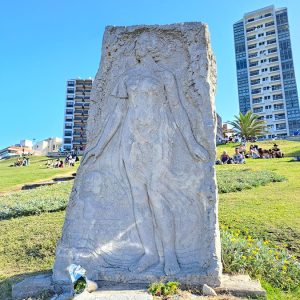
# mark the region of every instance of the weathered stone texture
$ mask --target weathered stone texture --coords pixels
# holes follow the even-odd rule
[[[58,244],[54,269],[54,281],[58,286],[69,279],[65,268],[72,263],[80,264],[86,269],[88,278],[95,280],[132,283],[149,282],[165,279],[197,284],[219,285],[221,272],[219,233],[217,215],[217,196],[214,165],[215,151],[215,122],[214,99],[216,81],[215,60],[211,49],[207,25],[200,23],[184,23],[162,26],[107,27],[103,39],[101,64],[93,85],[91,106],[88,124],[88,146],[77,175],[67,210],[62,238]]]

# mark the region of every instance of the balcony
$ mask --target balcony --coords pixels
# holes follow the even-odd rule
[[[283,95],[281,94],[276,94],[278,95],[273,95],[273,101],[279,101],[283,99]]]
[[[276,105],[278,104],[274,104],[274,111],[283,110],[284,110],[284,105],[282,104]]]
[[[259,108],[254,108],[253,111],[253,113],[262,113],[263,111],[263,107],[257,107]]]
[[[285,114],[275,114],[275,120],[285,120],[286,118]]]

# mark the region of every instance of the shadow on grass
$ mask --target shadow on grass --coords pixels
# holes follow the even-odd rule
[[[0,277],[0,300],[12,300],[12,286],[17,283],[23,281],[26,277],[30,277],[36,275],[44,274],[48,274],[52,272],[52,270],[45,270],[47,271],[34,272],[30,272],[9,277],[5,278]],[[42,294],[39,298],[40,300],[44,299],[49,299],[50,294],[44,294],[45,298],[44,298]]]

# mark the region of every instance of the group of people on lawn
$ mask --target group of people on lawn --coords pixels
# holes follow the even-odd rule
[[[224,150],[220,158],[221,159],[216,162],[218,164],[241,164],[245,163],[245,158],[262,159],[276,158],[280,158],[284,157],[284,155],[280,149],[277,144],[274,144],[272,149],[263,149],[258,147],[258,145],[250,145],[249,151],[246,150],[246,146],[243,144],[239,145],[241,146],[235,148],[235,153],[231,156],[225,151]]]
[[[16,162],[15,162],[13,166],[28,166],[29,164],[29,157],[21,157],[23,158],[18,158]]]
[[[64,161],[60,158],[59,158],[55,160],[48,160],[46,164],[47,167],[50,168],[62,168],[68,165],[69,166],[75,166],[75,162],[79,161],[79,157],[75,154],[68,154]]]

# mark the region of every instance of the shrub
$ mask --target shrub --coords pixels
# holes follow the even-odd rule
[[[179,283],[177,282],[170,282],[164,283],[160,282],[156,282],[151,284],[148,289],[148,292],[154,296],[167,296],[176,294],[178,291]]]
[[[224,272],[229,273],[246,273],[255,278],[262,278],[273,286],[286,291],[294,291],[300,284],[300,265],[296,258],[288,253],[287,249],[281,249],[275,245],[271,246],[269,241],[264,241],[253,239],[250,235],[246,236],[241,236],[239,230],[232,231],[226,230],[222,231],[221,235],[222,239],[222,257]]]
[[[66,208],[68,201],[71,188],[73,182],[64,182],[66,183],[61,183],[51,186],[47,186],[41,187],[31,190],[24,191],[13,193],[9,195],[0,196],[0,220],[8,219],[16,217],[32,215],[39,214],[43,212],[53,212],[63,210]]]
[[[241,191],[247,189],[249,189],[272,182],[281,182],[287,179],[283,176],[279,175],[274,172],[265,170],[263,171],[254,171],[249,169],[238,170],[234,168],[231,170],[225,170],[217,169],[217,177],[218,189],[219,193],[225,193]]]

